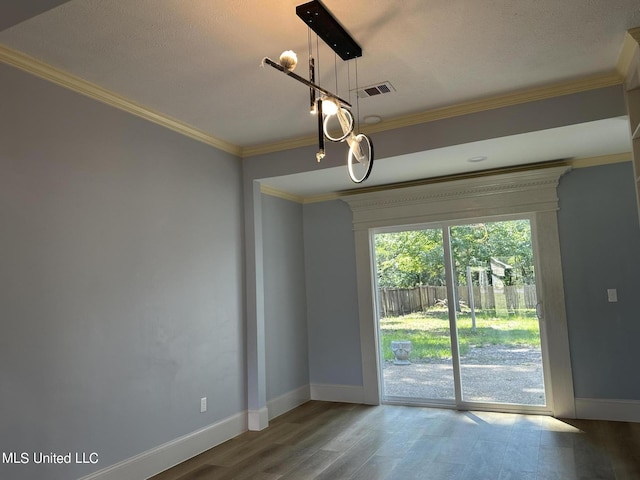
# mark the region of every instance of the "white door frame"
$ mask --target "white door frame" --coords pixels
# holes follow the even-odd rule
[[[353,211],[362,360],[364,403],[377,405],[381,400],[380,383],[379,343],[375,312],[373,249],[371,230],[382,227],[468,220],[481,217],[497,217],[503,215],[528,214],[532,217],[532,239],[538,264],[537,280],[544,303],[541,308],[548,348],[548,362],[553,404],[549,406],[556,417],[575,418],[575,405],[566,316],[557,221],[558,200],[557,187],[560,178],[570,167],[551,167],[511,173],[473,177],[447,182],[435,182],[422,185],[343,196]]]

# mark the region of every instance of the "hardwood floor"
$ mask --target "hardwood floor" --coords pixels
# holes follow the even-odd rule
[[[575,420],[561,421],[550,417],[395,406],[370,406],[311,401],[273,420],[268,428],[260,432],[247,432],[165,472],[155,476],[152,480],[225,480],[229,479],[276,480],[304,479],[337,480],[427,479],[440,480],[589,480],[593,479],[640,480],[640,424],[633,423]]]

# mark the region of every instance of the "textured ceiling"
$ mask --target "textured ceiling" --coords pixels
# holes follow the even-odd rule
[[[264,55],[276,59],[283,50],[294,49],[303,60],[307,54],[307,28],[294,12],[301,0],[71,0],[0,32],[0,43],[201,130],[214,137],[241,147],[266,144],[314,134],[316,125],[307,112],[308,92],[303,86],[269,68],[259,67]],[[352,0],[348,2],[323,1],[363,48],[363,55],[357,62],[360,87],[389,80],[397,92],[359,101],[360,117],[377,114],[386,120],[449,105],[601,74],[614,73],[626,30],[640,25],[640,5],[637,0],[428,0]],[[334,61],[334,53],[322,45],[320,49],[320,84],[344,97],[348,96],[348,72],[355,88],[355,62]],[[26,0],[21,5],[39,3]]]

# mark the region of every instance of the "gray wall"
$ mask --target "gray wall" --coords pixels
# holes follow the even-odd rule
[[[3,0],[0,4],[0,31],[10,27],[58,6],[69,1],[69,0]]]
[[[292,391],[309,383],[306,307],[302,205],[272,196],[262,195],[263,254],[264,264],[265,355],[266,361],[266,397],[268,401]]]
[[[305,263],[308,313],[310,382],[315,384],[362,386],[362,370],[357,293],[354,237],[352,227],[352,215],[349,205],[339,200],[304,205],[304,229]]]
[[[362,377],[357,316],[355,269],[353,262],[353,235],[351,231],[351,215],[347,206],[331,202],[327,204],[304,205],[306,280],[308,300],[310,382],[315,383],[353,385],[361,385]],[[623,87],[617,85],[609,87],[494,109],[372,134],[378,162],[403,154],[568,125],[626,115]],[[339,166],[344,167],[344,154],[341,145],[328,143],[326,158],[319,164],[314,160],[317,146],[313,145],[243,158],[246,271],[247,363],[249,409],[258,410],[265,406],[264,340],[263,291],[262,223],[257,180],[276,176]],[[339,355],[346,355],[349,360],[339,359]],[[337,299],[338,303],[326,304]]]
[[[612,165],[574,170],[561,179],[559,190],[560,207],[559,224],[566,304],[569,328],[575,395],[582,398],[623,399],[640,400],[640,384],[637,380],[637,368],[640,363],[640,331],[638,295],[640,291],[640,231],[636,206],[631,162]],[[607,302],[608,288],[617,288],[618,303]]]
[[[610,165],[572,170],[561,179],[558,191],[560,201],[559,226],[575,393],[576,397],[585,398],[640,400],[640,383],[635,381],[640,360],[637,294],[640,290],[640,237],[631,163]],[[305,249],[308,303],[310,376],[312,383],[360,385],[362,381],[357,310],[355,267],[351,213],[347,205],[339,201],[304,205]],[[617,288],[619,302],[607,303],[607,288]]]
[[[22,452],[98,452],[100,461],[96,466],[0,466],[0,479],[46,478],[51,480],[75,478],[142,452],[230,416],[246,409],[242,285],[242,212],[240,161],[232,156],[9,67],[0,64],[0,395],[0,450]],[[199,412],[200,397],[208,396],[209,412]]]

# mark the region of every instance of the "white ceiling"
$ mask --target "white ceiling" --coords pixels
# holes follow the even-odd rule
[[[307,28],[295,13],[295,7],[306,0],[72,0],[24,20],[0,32],[0,45],[14,49],[189,125],[226,142],[244,148],[314,135],[317,123],[308,114],[308,89],[260,63],[266,55],[276,60],[283,50],[294,49],[303,60],[307,54]],[[357,62],[359,86],[389,81],[397,91],[391,94],[359,100],[360,117],[377,114],[386,120],[497,95],[615,72],[626,30],[640,25],[640,3],[636,0],[352,0],[347,2],[328,0],[323,2],[363,48],[363,55]],[[551,132],[540,132],[545,141],[526,135],[380,161],[375,169],[388,169],[400,180],[481,168],[465,161],[466,155],[489,153],[483,169],[493,162],[498,166],[515,162],[514,150],[531,152],[525,158],[534,161],[577,155],[596,156],[599,143],[592,142],[572,147]],[[320,84],[344,97],[348,97],[348,72],[355,88],[355,62],[335,61],[333,52],[320,45]],[[626,123],[613,121],[600,125],[621,142],[610,146],[612,153],[629,150],[628,137],[623,140]],[[44,0],[11,1],[12,7],[37,12],[32,6]],[[582,139],[592,139],[593,125],[586,127]],[[295,72],[306,76],[304,65]],[[449,168],[438,168],[447,159]],[[330,176],[330,171],[312,174]]]

